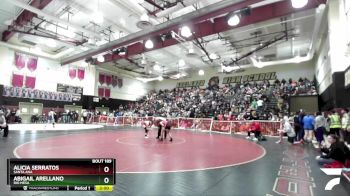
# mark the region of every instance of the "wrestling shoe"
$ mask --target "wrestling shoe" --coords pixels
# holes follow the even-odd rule
[[[248,139],[248,140],[252,138],[249,136],[247,136],[246,139]]]
[[[252,141],[257,142],[259,140],[257,138],[253,138]]]
[[[170,142],[174,141],[173,140],[173,138],[170,138]]]

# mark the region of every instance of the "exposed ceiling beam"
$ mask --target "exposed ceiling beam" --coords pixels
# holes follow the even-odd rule
[[[98,33],[88,30],[78,25],[72,24],[71,22],[64,20],[52,15],[45,12],[37,8],[22,2],[23,1],[17,0],[5,0],[8,2],[16,6],[27,10],[45,18],[49,20],[52,20],[57,22],[68,26],[77,30],[93,36],[98,37],[102,37]]]
[[[196,22],[207,19],[232,11],[241,9],[250,5],[256,3],[263,1],[264,0],[225,0],[218,3],[212,5],[184,15],[169,21],[157,25],[152,28],[134,33],[126,36],[122,38],[108,43],[99,47],[99,48],[86,51],[77,55],[72,56],[63,60],[61,64],[67,64],[93,56],[97,55],[106,51],[111,50],[115,48],[127,45],[141,40],[147,37],[161,34],[166,32],[177,27],[186,22]]]
[[[26,10],[22,10],[24,11],[20,14],[18,16],[14,21],[14,25],[18,26],[22,26],[26,24],[32,20],[36,15],[36,14]],[[32,6],[36,8],[41,9],[45,8],[52,0],[34,0],[29,4]],[[9,30],[7,30],[2,33],[2,41],[7,41],[16,33]],[[9,29],[14,27],[9,26]]]
[[[250,15],[242,17],[240,24],[235,27],[236,28],[245,26],[269,20],[287,16],[297,12],[303,11],[315,8],[322,3],[322,0],[311,0],[307,6],[301,9],[294,9],[290,3],[290,1],[282,1],[260,7],[254,8]],[[191,25],[192,31],[196,33],[186,40],[191,42],[195,37],[199,38],[230,30],[233,28],[227,24],[227,16],[216,17],[212,22],[208,20],[198,23]],[[173,39],[168,39],[164,40],[158,39],[153,39],[154,45],[153,49],[146,49],[142,42],[150,37],[144,37],[144,38],[135,43],[128,46],[127,49],[128,52],[126,56],[131,56],[154,50],[178,44],[177,40]],[[126,57],[110,54],[105,54],[105,62],[121,59]],[[176,31],[179,29],[170,29]],[[102,62],[97,64],[103,64]]]
[[[232,27],[228,26],[226,16],[221,16],[224,14],[242,9],[263,1],[264,0],[248,0],[244,1],[234,0],[226,0],[184,15],[167,22],[157,25],[153,28],[131,34],[122,38],[103,45],[96,49],[90,50],[67,58],[62,61],[62,64],[67,64],[111,50],[115,48],[132,44],[132,45],[128,47],[128,54],[129,56],[151,51],[145,49],[142,42],[147,39],[158,36],[161,34],[170,32],[171,30],[178,31],[179,27],[184,24],[191,24],[192,31],[196,32],[196,37],[198,38],[233,29]],[[235,27],[236,28],[280,17],[289,15],[293,13],[315,8],[319,5],[326,2],[326,0],[310,0],[306,7],[299,9],[293,8],[290,1],[282,1],[254,8],[251,15],[242,17],[240,24]],[[155,46],[152,50],[158,49],[177,44],[175,40],[171,39],[162,41],[159,40],[154,43]],[[121,58],[119,55],[106,54],[105,57],[106,61],[117,60]],[[211,19],[214,18],[214,23],[207,19]],[[193,36],[188,40],[188,41],[192,40]]]
[[[152,0],[145,0],[146,2],[154,6],[159,9],[164,10],[164,8],[159,5]]]

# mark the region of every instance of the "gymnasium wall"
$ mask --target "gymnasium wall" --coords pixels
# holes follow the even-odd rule
[[[319,95],[320,94],[322,94],[332,83],[332,71],[329,53],[329,39],[328,34],[325,34],[322,40],[322,42],[319,50],[317,56],[316,54],[315,67],[315,74],[317,82]]]
[[[11,49],[3,47],[0,47],[0,84],[8,86],[11,86],[12,74],[15,73],[19,73],[22,75],[30,75],[36,77],[36,82],[35,89],[42,90],[51,91],[55,92],[57,88],[57,83],[68,84],[72,86],[80,86],[84,87],[84,95],[94,95],[95,72],[95,68],[93,66],[85,67],[85,78],[82,80],[80,80],[76,77],[75,79],[71,79],[68,74],[69,66],[61,66],[58,61],[48,59],[39,57],[38,60],[37,69],[31,73],[26,67],[20,70],[14,65],[15,55],[15,51]]]
[[[26,67],[20,70],[14,65],[15,55],[15,51],[5,47],[0,47],[0,85],[11,86],[13,73],[18,73],[22,75],[36,76],[36,82],[35,89],[42,90],[51,91],[55,92],[57,88],[57,83],[67,84],[73,86],[77,86],[84,87],[83,92],[84,95],[93,96],[97,96],[98,76],[99,72],[104,70],[95,66],[84,66],[78,63],[71,65],[60,66],[60,62],[40,57],[38,59],[37,69],[31,73]],[[123,79],[123,88],[111,88],[111,99],[117,99],[133,101],[144,95],[154,87],[149,84],[146,84],[130,77],[121,76]],[[70,67],[81,67],[85,69],[85,77],[82,81],[77,78],[71,79],[68,72]],[[107,71],[108,73],[118,75],[120,74]]]
[[[100,77],[99,76],[99,73],[105,73],[118,76],[118,77],[122,78],[123,82],[123,86],[120,88],[118,87],[108,86],[111,90],[111,98],[116,99],[124,100],[135,101],[145,95],[151,90],[153,90],[153,86],[152,83],[145,83],[141,82],[130,76],[124,75],[122,75],[119,73],[108,70],[98,67],[97,66],[96,78]],[[101,85],[97,82],[96,81],[95,89],[96,93],[99,86],[102,87],[108,87],[105,84]]]
[[[205,80],[205,84],[204,87],[206,87],[210,78],[214,76],[219,76],[220,82],[221,87],[222,83],[224,77],[236,76],[240,76],[261,73],[276,72],[277,78],[280,79],[284,79],[288,80],[290,78],[298,80],[300,77],[305,78],[305,77],[311,80],[315,79],[314,78],[314,61],[311,61],[299,63],[300,64],[289,64],[270,66],[262,68],[251,67],[246,69],[246,71],[238,73],[229,74],[219,73],[217,68],[205,69],[205,76],[199,76],[197,72],[192,73],[188,78],[181,80],[164,80],[160,82],[154,82],[154,87],[156,90],[165,89],[170,89],[175,88],[178,82],[182,82],[200,80]]]
[[[350,7],[350,3],[344,4],[349,1],[339,0],[333,0],[329,1],[328,16],[328,29],[322,38],[322,42],[316,61],[315,72],[317,76],[319,95],[320,93],[319,100],[321,110],[329,110],[335,108],[341,108],[350,107],[350,103],[349,99],[350,93],[350,88],[346,89],[344,77],[345,71],[350,65],[350,27],[349,29],[350,19],[349,13]]]

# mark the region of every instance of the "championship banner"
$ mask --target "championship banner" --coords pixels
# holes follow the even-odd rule
[[[59,101],[63,101],[67,102],[80,101],[81,99],[81,94],[68,93],[64,92],[51,92],[28,88],[16,87],[4,86],[3,92],[3,96],[6,97],[15,97],[20,98],[39,99],[46,100]]]
[[[251,74],[249,75],[240,76],[224,77],[223,80],[222,84],[239,83],[255,81],[272,80],[276,80],[277,78],[276,72],[270,72],[268,73]]]
[[[77,94],[83,94],[83,87],[80,87],[72,86],[64,84],[58,83],[57,86],[57,92],[63,92]]]
[[[205,80],[200,80],[196,81],[192,81],[182,82],[178,82],[176,88],[180,88],[195,87],[204,86],[205,82]]]

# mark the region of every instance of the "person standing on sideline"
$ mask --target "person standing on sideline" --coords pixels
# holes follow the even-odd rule
[[[1,128],[4,132],[3,135],[3,137],[7,137],[9,130],[9,128],[6,122],[6,119],[3,111],[1,109],[0,112],[0,130]]]
[[[86,109],[84,109],[82,114],[83,118],[83,123],[86,124],[87,122],[88,117],[88,113]]]
[[[305,114],[303,110],[301,109],[300,108],[300,113],[298,117],[299,118],[298,121],[299,119],[300,129],[299,134],[298,138],[299,136],[299,141],[303,141],[305,133],[304,128],[303,117],[304,119]]]
[[[315,145],[315,148],[320,148],[324,139],[324,135],[326,128],[326,120],[320,111],[316,113],[315,124],[315,136],[318,143],[319,144]]]
[[[304,141],[309,142],[313,142],[317,143],[314,136],[314,124],[315,124],[314,120],[314,116],[310,114],[306,114],[308,115],[304,116],[303,120],[304,128],[305,135],[304,136]]]
[[[299,119],[300,111],[297,111],[293,118],[294,124],[294,128],[296,135],[296,139],[294,140],[299,141],[300,141],[304,138],[300,138],[301,127]]]
[[[348,126],[349,128],[350,123],[349,110],[345,108],[346,109],[342,109],[341,112],[342,116],[341,121],[342,126],[341,124],[340,140],[345,141],[345,139],[347,136],[348,132],[347,131]]]
[[[51,110],[48,114],[48,124],[52,124],[54,129],[55,127],[55,113],[53,109],[51,109]],[[46,128],[46,125],[45,126]]]
[[[330,134],[334,134],[338,136],[339,138],[340,134],[341,123],[339,114],[334,110],[333,110],[331,115],[329,116],[330,122]]]

